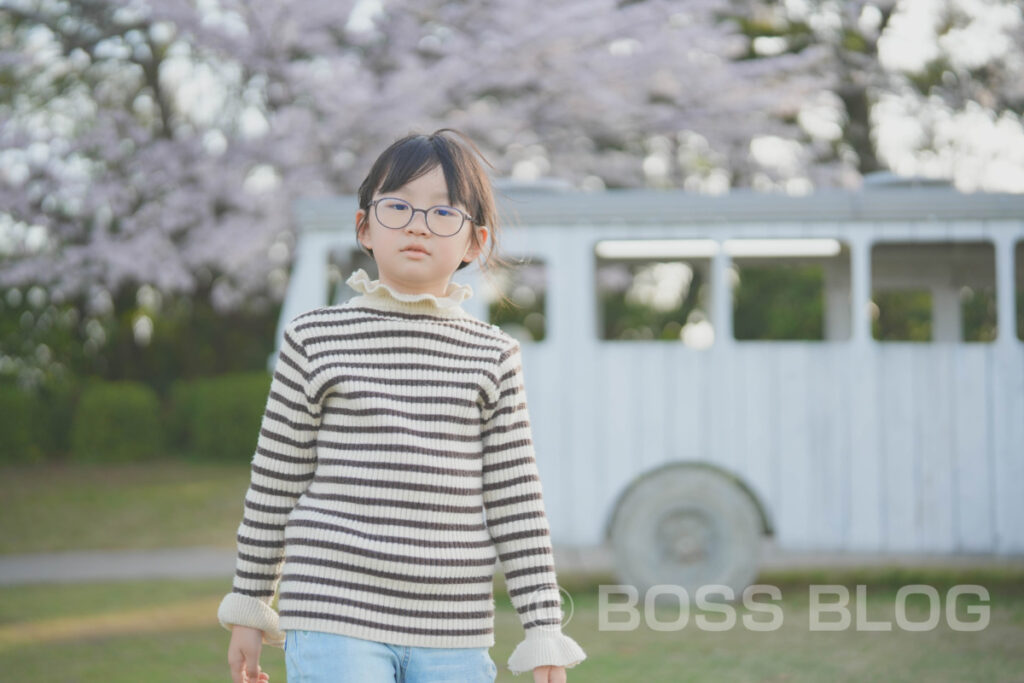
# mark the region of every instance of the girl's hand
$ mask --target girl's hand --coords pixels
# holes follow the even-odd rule
[[[263,634],[262,630],[233,624],[231,639],[228,652],[228,659],[233,683],[269,683],[269,674],[260,670],[259,661],[262,646]]]
[[[557,666],[541,666],[533,668],[533,672],[534,683],[565,683],[567,678],[565,667]]]

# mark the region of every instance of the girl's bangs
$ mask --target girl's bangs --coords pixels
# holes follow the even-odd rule
[[[459,172],[458,166],[451,155],[452,151],[442,143],[436,146],[426,139],[413,139],[394,149],[390,159],[384,159],[386,171],[377,191],[383,193],[394,191],[430,171],[437,166],[441,166],[447,186],[450,204],[455,205],[460,204],[469,208],[468,204],[469,194],[465,179]]]

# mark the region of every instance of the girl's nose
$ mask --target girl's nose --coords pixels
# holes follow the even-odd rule
[[[406,227],[406,229],[415,229],[422,233],[430,233],[429,229],[427,226],[427,216],[425,211],[419,211],[415,211],[412,219]]]

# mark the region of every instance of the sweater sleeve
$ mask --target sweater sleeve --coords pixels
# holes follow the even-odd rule
[[[554,567],[549,525],[544,508],[541,483],[535,459],[527,405],[519,341],[513,340],[513,344],[503,352],[499,359],[494,393],[483,410],[483,496],[487,526],[501,562],[510,598],[524,627],[525,639],[515,648],[508,661],[509,669],[516,674],[532,671],[537,666],[552,665],[572,667],[587,657],[578,644],[561,630],[561,598]]]
[[[243,517],[237,531],[237,557],[232,589],[222,600],[218,609],[218,620],[228,631],[236,624],[263,630],[263,643],[283,648],[284,634],[278,629],[278,614],[271,606],[280,579],[284,557],[284,531],[289,514],[313,478],[317,463],[316,444],[320,418],[319,408],[308,395],[310,369],[307,354],[296,333],[294,320],[286,326],[277,359],[251,465],[251,480],[244,499]]]

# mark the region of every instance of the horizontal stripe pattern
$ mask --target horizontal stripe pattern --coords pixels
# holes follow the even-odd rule
[[[259,433],[237,537],[238,551],[232,594],[269,606],[278,595],[278,628],[319,630],[385,642],[426,647],[488,647],[493,645],[493,577],[499,558],[512,601],[525,629],[561,624],[561,606],[527,408],[519,342],[497,327],[473,318],[460,308],[394,299],[386,291],[302,314],[287,323]],[[267,630],[265,621],[244,623],[245,616],[267,611],[239,610],[237,623]]]

